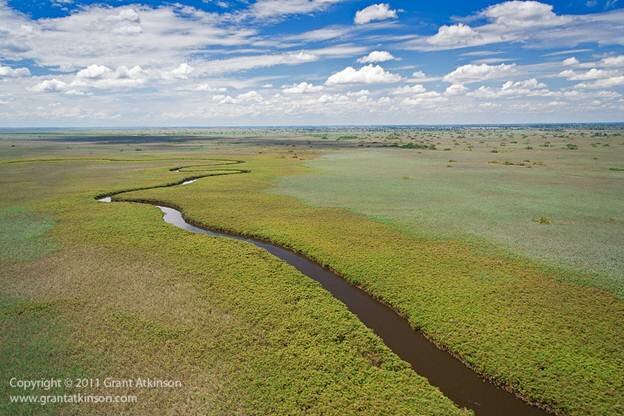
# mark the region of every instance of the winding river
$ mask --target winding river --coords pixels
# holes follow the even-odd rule
[[[318,282],[330,293],[339,300],[367,326],[377,334],[392,351],[409,364],[418,374],[427,378],[431,384],[438,387],[444,394],[458,405],[473,410],[477,416],[522,416],[549,415],[546,411],[530,405],[513,394],[487,381],[448,352],[440,349],[420,332],[412,328],[407,320],[392,309],[363,290],[352,285],[335,273],[322,267],[313,261],[295,252],[263,240],[235,235],[203,228],[190,224],[179,210],[147,201],[133,201],[157,206],[163,213],[163,221],[192,233],[203,234],[214,237],[224,237],[247,242],[263,249],[294,267],[308,277]],[[191,184],[203,177],[247,173],[251,171],[238,169],[221,169],[217,172],[209,173],[210,169],[202,169],[202,165],[190,165],[171,168],[171,172],[207,172],[162,185],[121,191],[97,196],[97,200],[103,202],[112,202],[115,195],[142,189],[149,189]],[[222,164],[237,164],[243,161],[230,161]]]

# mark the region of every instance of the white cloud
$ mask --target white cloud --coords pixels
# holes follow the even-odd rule
[[[368,90],[362,89],[362,90],[350,92],[347,93],[347,96],[360,98],[364,96],[368,96],[370,93],[370,91]]]
[[[328,78],[325,84],[330,85],[357,83],[373,84],[376,83],[392,83],[401,80],[401,76],[385,71],[381,66],[369,64],[357,70],[352,67],[348,67],[339,72],[332,75]]]
[[[194,68],[188,64],[187,63],[183,63],[165,75],[167,75],[167,76],[179,79],[187,79],[194,70]]]
[[[271,19],[278,18],[290,15],[301,14],[307,14],[322,11],[344,0],[257,0],[244,14],[259,19]]]
[[[76,75],[79,78],[96,79],[101,78],[104,76],[112,73],[111,69],[107,67],[102,65],[93,64],[79,71]]]
[[[374,4],[356,12],[354,19],[355,24],[361,25],[369,23],[373,21],[377,21],[390,19],[397,18],[397,11],[390,8],[389,4],[385,3],[380,3],[378,4]]]
[[[474,27],[464,23],[440,26],[436,34],[429,36],[414,35],[402,44],[405,48],[417,50],[441,50],[508,42],[520,42],[527,47],[536,48],[573,47],[580,44],[593,43],[604,45],[624,45],[624,38],[621,34],[624,30],[624,10],[615,10],[608,12],[579,15],[557,15],[551,5],[535,1],[514,1],[504,2],[490,6],[475,15],[468,17],[466,21],[485,22]]]
[[[263,97],[256,91],[253,90],[246,93],[243,93],[238,96],[238,100],[245,102],[259,102],[263,101]]]
[[[347,27],[341,27],[335,26],[333,27],[327,27],[285,37],[285,40],[289,41],[293,40],[298,41],[315,42],[329,40],[333,39],[338,38],[347,34],[351,30]]]
[[[126,8],[120,10],[118,14],[114,15],[111,15],[106,18],[107,21],[115,22],[116,21],[122,21],[134,23],[140,23],[140,17],[138,12],[133,8]]]
[[[482,64],[478,65],[472,64],[468,64],[457,68],[443,78],[444,81],[456,84],[460,84],[483,81],[506,76],[515,71],[515,64],[506,64],[494,65]]]
[[[533,78],[527,80],[512,82],[514,81],[507,81],[499,88],[494,88],[482,86],[474,91],[468,92],[469,96],[480,98],[486,98],[490,99],[508,97],[547,97],[560,95],[549,90],[546,85]]]
[[[301,82],[301,83],[289,86],[284,86],[283,89],[284,93],[291,94],[300,94],[318,92],[323,90],[323,86],[316,86],[312,84],[305,82]]]
[[[126,66],[120,66],[114,70],[106,66],[94,64],[92,64],[76,73],[74,79],[70,82],[59,80],[55,78],[42,81],[30,88],[31,91],[40,92],[58,93],[62,92],[68,95],[84,95],[87,90],[96,89],[100,90],[115,89],[125,89],[137,87],[142,85],[146,82],[148,75],[139,65],[128,69]]]
[[[69,86],[79,89],[83,88],[88,89],[92,88],[104,90],[113,89],[126,89],[138,87],[144,84],[145,80],[144,79],[124,78],[103,78],[105,79],[100,79],[90,82],[73,81]]]
[[[446,97],[442,97],[440,93],[433,91],[425,92],[404,98],[401,102],[401,104],[409,106],[430,106],[440,102],[446,101]]]
[[[111,67],[122,65],[140,65],[145,66],[164,65],[168,62],[183,62],[192,52],[212,46],[233,46],[248,45],[255,34],[255,30],[223,24],[223,18],[187,6],[171,5],[154,8],[147,6],[126,6],[114,7],[95,5],[77,9],[67,16],[34,20],[16,12],[0,0],[0,57],[15,60],[30,59],[43,66],[56,67],[66,70],[86,67],[96,62],[100,65]]]
[[[276,54],[258,55],[247,55],[230,58],[199,63],[194,63],[194,69],[198,75],[213,75],[234,72],[259,68],[263,68],[281,65],[297,65],[305,63],[317,61],[322,56],[334,56],[333,53],[322,50],[308,52],[302,51],[296,53],[292,52]],[[339,50],[336,54],[340,55]]]
[[[565,70],[559,73],[559,77],[560,76],[569,80],[576,81],[592,80],[608,78],[620,75],[618,71],[611,71],[593,68],[585,72],[578,72],[570,70]]]
[[[425,92],[426,88],[420,84],[416,84],[416,85],[409,86],[405,86],[394,89],[392,93],[395,95],[415,94],[419,94]]]
[[[624,67],[624,55],[621,55],[617,56],[613,56],[605,58],[601,60],[601,64],[608,67]]]
[[[31,91],[38,92],[44,92],[48,93],[61,92],[67,89],[67,83],[56,79],[52,79],[50,80],[45,80],[31,87]]]
[[[467,25],[461,23],[449,26],[448,25],[444,25],[439,28],[437,34],[426,39],[429,44],[437,46],[456,47],[472,45],[482,38],[482,36]]]
[[[438,81],[442,78],[440,77],[436,77],[430,76],[425,73],[422,71],[416,71],[412,73],[412,77],[407,81],[412,82],[421,83],[425,82]]]
[[[237,95],[239,96],[234,97],[227,95],[215,95],[212,97],[213,101],[219,104],[245,104],[254,103],[258,104],[263,102],[264,100],[263,96],[256,91],[252,89],[251,91],[244,93]]]
[[[390,52],[384,51],[372,51],[366,56],[359,58],[357,62],[364,63],[371,63],[391,61],[396,59]]]
[[[610,88],[624,86],[624,75],[618,75],[610,77],[607,78],[599,79],[589,83],[581,83],[576,85],[577,88],[596,89],[606,88]]]
[[[114,77],[120,79],[130,78],[137,79],[146,77],[147,73],[142,67],[137,65],[129,68],[124,65],[117,67],[115,72]]]
[[[481,15],[491,20],[496,25],[510,29],[543,26],[552,26],[561,25],[570,22],[572,18],[556,15],[553,11],[553,6],[535,1],[509,1],[490,6],[483,11]]]
[[[446,89],[445,94],[448,95],[453,96],[462,95],[466,93],[467,89],[464,85],[460,84],[452,84]]]
[[[208,92],[226,92],[228,88],[224,87],[218,87],[214,86],[209,83],[201,83],[191,88],[195,91]]]
[[[514,60],[515,59],[507,58],[482,58],[484,59],[480,59],[470,62],[473,64],[496,64],[504,62],[509,62]]]
[[[238,12],[208,13],[173,2],[157,7],[137,4],[121,7],[92,5],[73,9],[67,17],[33,19],[16,12],[0,0],[0,55],[5,66],[0,65],[1,100],[5,102],[0,113],[0,125],[67,124],[163,124],[175,119],[175,124],[290,123],[484,122],[489,119],[470,119],[471,115],[496,106],[501,122],[621,119],[624,108],[624,57],[605,45],[624,45],[624,10],[584,15],[557,16],[550,6],[535,2],[505,2],[432,30],[429,36],[416,36],[415,31],[389,20],[368,24],[328,26],[297,34],[309,22],[278,27],[287,33],[275,35],[271,20],[290,15],[327,10],[340,0],[267,0],[239,2],[249,5],[245,16]],[[445,76],[431,76],[440,65],[439,54],[401,56],[404,62],[387,70],[376,64],[395,58],[383,48],[407,42],[409,49],[436,50],[514,41],[519,48],[549,47],[549,54],[531,52],[528,65],[499,65],[495,56],[472,62],[470,56],[496,55],[515,58],[514,47],[472,49],[458,56],[458,67]],[[362,63],[330,72],[336,60]],[[283,67],[274,72],[262,68],[300,64],[298,71]],[[20,62],[26,62],[36,75],[30,78],[26,68],[14,68]],[[552,79],[560,73],[576,85]],[[254,4],[267,8],[253,17]],[[556,120],[544,115],[558,107]],[[587,111],[593,105],[600,113]],[[584,49],[574,49],[580,41]]]
[[[31,75],[30,70],[27,68],[19,67],[21,68],[14,68],[6,66],[0,65],[0,78],[16,78],[27,77]]]

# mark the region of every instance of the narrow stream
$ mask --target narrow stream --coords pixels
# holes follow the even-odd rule
[[[317,281],[329,292],[338,299],[368,327],[374,331],[394,353],[410,364],[418,374],[427,378],[432,385],[436,386],[449,398],[459,406],[471,409],[479,416],[520,416],[549,415],[547,412],[531,405],[484,379],[450,354],[438,348],[421,333],[411,328],[407,320],[399,315],[393,310],[364,291],[350,284],[344,279],[303,256],[292,251],[261,240],[219,232],[197,227],[186,222],[181,213],[176,209],[156,205],[164,214],[163,218],[165,222],[190,232],[234,239],[251,243],[265,250],[294,267],[305,275]],[[111,202],[112,198],[108,196],[97,200],[103,202]]]

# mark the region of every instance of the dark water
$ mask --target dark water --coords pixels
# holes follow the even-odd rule
[[[479,416],[520,416],[547,415],[548,413],[530,405],[483,379],[447,352],[439,349],[418,331],[413,330],[407,321],[387,306],[376,300],[361,289],[353,286],[337,275],[302,256],[291,251],[263,241],[202,229],[186,222],[179,211],[168,207],[158,206],[164,214],[164,221],[190,232],[230,238],[248,242],[266,250],[294,267],[307,276],[317,281],[335,297],[344,303],[365,325],[373,330],[394,353],[410,364],[417,373],[427,378],[431,384],[436,386],[448,397],[460,406],[471,409]]]

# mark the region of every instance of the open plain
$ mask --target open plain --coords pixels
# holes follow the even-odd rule
[[[147,377],[178,380],[182,386],[163,390],[120,385],[115,394],[136,394],[139,402],[114,404],[116,410],[150,415],[164,408],[170,414],[465,414],[479,409],[462,409],[403,361],[339,301],[296,269],[247,242],[190,234],[163,222],[159,209],[131,201],[148,201],[177,208],[196,225],[266,240],[300,253],[335,272],[405,317],[413,328],[491,382],[552,413],[574,415],[617,415],[624,412],[624,291],[623,272],[624,133],[620,126],[551,128],[355,129],[304,129],[221,131],[3,133],[0,142],[1,227],[0,370],[2,381],[18,373],[34,379],[46,374],[91,379]],[[1,403],[4,414],[85,414],[84,406]],[[110,408],[88,406],[88,414],[110,414]],[[95,199],[106,194],[120,203],[102,204]],[[101,395],[108,388],[90,386],[84,392]],[[3,381],[0,395],[16,393]],[[185,181],[196,180],[184,186],[165,186]]]

